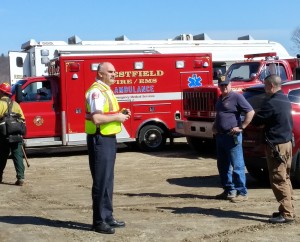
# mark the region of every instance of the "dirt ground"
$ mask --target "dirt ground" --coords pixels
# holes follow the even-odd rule
[[[221,192],[214,153],[202,156],[191,150],[183,140],[179,138],[173,146],[168,146],[164,151],[152,153],[140,153],[135,150],[123,147],[118,150],[115,172],[114,215],[117,219],[126,220],[126,228],[117,229],[115,235],[105,235],[90,231],[90,227],[92,215],[91,204],[91,177],[89,171],[86,152],[77,152],[43,155],[32,154],[28,157],[31,166],[26,169],[26,184],[22,187],[15,186],[15,171],[11,160],[9,160],[4,176],[4,184],[0,184],[0,241],[10,242],[19,241],[25,242],[30,241],[38,242],[51,241],[67,242],[72,241],[119,241],[130,242],[153,241],[180,241],[184,242],[213,241],[300,241],[299,218],[292,224],[271,225],[267,221],[271,213],[277,210],[278,205],[269,186],[260,184],[248,176],[249,200],[243,203],[235,204],[228,201],[215,200],[214,196]],[[300,203],[297,199],[295,203],[296,210],[300,215]],[[300,197],[300,190],[295,188],[295,195]]]

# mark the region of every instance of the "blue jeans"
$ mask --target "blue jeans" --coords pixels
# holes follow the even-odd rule
[[[247,195],[246,181],[245,170],[245,166],[242,147],[242,133],[240,133],[234,137],[234,136],[226,134],[216,134],[217,158],[217,164],[222,186],[225,192],[230,193],[236,192],[238,194],[243,195]]]

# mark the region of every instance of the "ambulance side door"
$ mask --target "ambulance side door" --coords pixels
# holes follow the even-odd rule
[[[85,128],[85,94],[86,90],[84,85],[86,76],[84,67],[85,63],[84,61],[80,61],[76,60],[72,61],[67,60],[69,61],[65,61],[66,70],[65,75],[65,84],[66,84],[65,88],[67,91],[65,95],[66,99],[66,131],[69,136],[69,141],[74,141],[79,140],[86,139]],[[75,67],[75,69],[71,66]]]

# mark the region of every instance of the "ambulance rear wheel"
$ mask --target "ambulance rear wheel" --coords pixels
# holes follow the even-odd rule
[[[164,130],[158,126],[154,125],[145,125],[140,131],[137,141],[139,148],[143,151],[155,151],[160,150],[165,146],[166,142],[166,136]]]

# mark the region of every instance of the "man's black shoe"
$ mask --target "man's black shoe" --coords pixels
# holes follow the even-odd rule
[[[125,227],[125,223],[124,221],[120,221],[113,219],[108,221],[107,222],[107,223],[110,227],[115,228],[120,228]]]
[[[282,214],[279,212],[275,212],[272,214],[272,218],[278,217],[278,216]]]
[[[278,215],[280,216],[270,218],[269,221],[271,223],[290,223],[294,221],[294,219],[292,218],[285,218],[281,215]]]
[[[102,223],[98,225],[92,227],[92,230],[99,233],[108,234],[113,234],[115,233],[115,229],[110,226],[106,223]]]

